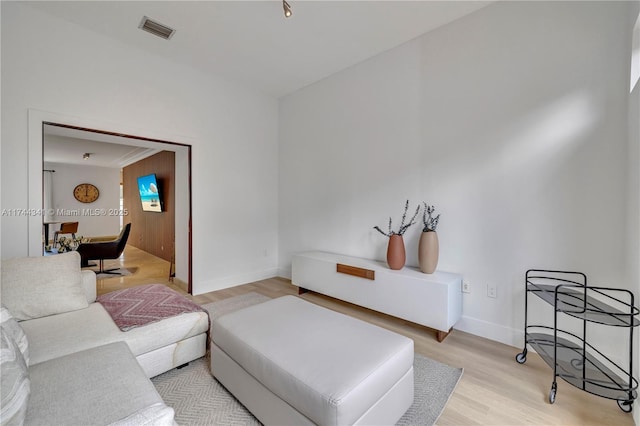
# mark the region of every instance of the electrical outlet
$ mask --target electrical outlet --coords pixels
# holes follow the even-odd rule
[[[497,287],[494,285],[488,284],[487,287],[487,296],[490,298],[497,298]]]
[[[465,293],[470,293],[470,285],[471,285],[469,281],[465,280],[463,280],[462,283],[462,292]]]

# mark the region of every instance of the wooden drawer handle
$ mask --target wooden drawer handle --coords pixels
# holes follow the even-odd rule
[[[354,276],[371,280],[375,280],[375,271],[373,270],[366,269],[348,265],[338,263],[336,271],[339,273],[341,273]]]

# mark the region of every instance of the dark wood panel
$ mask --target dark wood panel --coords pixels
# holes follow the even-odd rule
[[[123,207],[129,212],[124,221],[132,222],[129,244],[165,260],[171,261],[175,238],[175,152],[163,151],[123,168]],[[162,196],[163,206],[163,212],[143,212],[137,185],[137,177],[155,173]]]
[[[341,264],[338,263],[336,270],[337,272],[371,280],[375,280],[375,272],[376,271],[357,267],[349,265]]]

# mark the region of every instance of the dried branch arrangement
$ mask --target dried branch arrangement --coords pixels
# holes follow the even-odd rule
[[[409,227],[415,224],[415,219],[419,213],[420,205],[418,205],[414,214],[410,221],[407,223],[405,223],[409,205],[409,199],[406,202],[404,211],[399,229],[397,232],[392,230],[392,221],[391,216],[389,219],[388,232],[382,231],[378,226],[374,226],[374,230],[375,229],[385,236],[390,237],[393,235],[403,235]]]
[[[425,209],[423,212],[423,221],[424,225],[423,232],[431,232],[435,231],[439,221],[440,215],[439,213],[435,218],[431,216],[435,210],[434,206],[429,206],[424,202]]]

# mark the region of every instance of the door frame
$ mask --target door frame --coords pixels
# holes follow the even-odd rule
[[[188,291],[192,295],[193,270],[192,261],[192,152],[193,139],[181,136],[161,134],[154,130],[135,128],[122,124],[72,116],[30,109],[28,113],[28,201],[29,211],[42,213],[44,204],[44,174],[43,170],[44,130],[45,125],[55,126],[147,142],[165,144],[187,148],[188,216],[188,236],[187,240],[188,250]],[[42,226],[43,214],[34,214],[29,216],[28,231],[28,250],[29,256],[42,256]],[[185,142],[174,142],[179,139]]]

